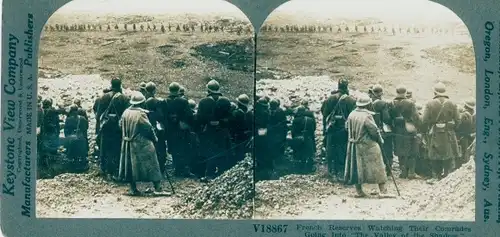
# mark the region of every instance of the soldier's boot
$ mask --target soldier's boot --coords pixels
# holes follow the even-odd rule
[[[416,167],[416,162],[415,158],[410,158],[407,163],[408,167],[408,179],[420,179],[421,177],[417,175],[415,171]]]
[[[362,186],[361,184],[357,184],[355,185],[356,191],[356,196],[354,197],[358,198],[362,198],[367,196],[367,194],[363,191]]]

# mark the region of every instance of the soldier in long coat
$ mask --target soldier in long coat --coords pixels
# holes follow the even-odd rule
[[[455,130],[460,119],[460,115],[456,104],[450,100],[446,93],[446,88],[444,84],[439,83],[434,86],[434,98],[425,105],[424,110],[424,114],[422,124],[423,128],[428,132],[428,158],[432,161],[433,179],[439,179],[447,176],[450,172],[452,170],[453,162],[458,156],[458,145]]]
[[[326,138],[326,151],[328,166],[328,170],[330,175],[339,180],[343,178],[342,172],[343,173],[345,166],[345,160],[347,147],[348,137],[347,131],[345,127],[345,122],[350,113],[355,109],[356,100],[351,96],[349,95],[348,82],[346,79],[341,79],[338,83],[337,91],[330,95],[324,103],[321,110],[323,118],[323,126],[324,135]]]
[[[101,172],[109,178],[112,178],[118,174],[118,168],[120,156],[121,140],[122,133],[119,126],[119,119],[129,104],[129,100],[127,96],[122,93],[122,81],[118,78],[111,79],[111,91],[106,93],[101,97],[99,99],[99,103],[96,109],[96,117],[99,117],[99,133],[100,139],[99,147]]]
[[[357,192],[356,197],[364,197],[368,195],[362,190],[362,184],[378,184],[381,194],[387,194],[387,189],[385,185],[387,178],[381,148],[380,148],[384,141],[380,133],[373,117],[373,112],[367,109],[372,100],[366,95],[362,95],[357,100],[357,107],[349,116],[346,123],[347,131],[348,129],[349,138],[344,179],[347,184],[354,184]]]
[[[272,99],[270,102],[269,125],[269,136],[270,150],[269,148],[270,157],[273,157],[274,162],[278,162],[282,161],[285,152],[287,136],[288,130],[287,119],[285,111],[280,107],[280,101],[276,99]]]
[[[229,166],[231,166],[244,159],[245,158],[246,148],[247,143],[251,140],[251,127],[248,127],[247,118],[248,106],[251,99],[245,94],[243,94],[239,96],[238,95],[236,109],[232,113],[233,122],[232,120],[231,130],[233,135],[234,153],[235,155],[233,163]]]
[[[161,175],[165,174],[166,160],[167,155],[166,134],[165,128],[162,122],[163,118],[161,107],[162,100],[156,97],[156,84],[152,82],[148,82],[145,88],[146,100],[144,104],[144,109],[148,110],[148,118],[153,127],[158,140],[155,144],[155,147],[160,168]]]
[[[394,153],[398,158],[399,164],[401,171],[400,178],[407,178],[411,179],[418,178],[415,172],[415,168],[417,160],[418,150],[418,143],[417,139],[418,129],[420,126],[420,121],[415,103],[406,97],[407,93],[406,87],[400,85],[396,90],[396,96],[392,103],[392,107],[390,113],[392,121],[392,128],[394,136]]]
[[[470,99],[465,101],[463,110],[460,114],[460,120],[456,130],[457,136],[459,142],[459,146],[461,150],[459,158],[456,163],[456,169],[460,168],[463,164],[467,163],[469,158],[466,154],[469,147],[474,139],[476,130],[476,117],[475,110],[476,104],[474,99]]]
[[[41,147],[40,151],[40,167],[47,167],[54,156],[55,157],[58,153],[58,149],[60,145],[60,120],[59,116],[62,112],[61,110],[53,107],[53,102],[50,98],[48,99],[44,99],[42,103],[41,117],[40,130],[40,143]]]
[[[384,143],[382,147],[381,146],[384,159],[384,163],[386,164],[386,172],[388,176],[392,174],[393,154],[393,143],[392,122],[390,114],[391,104],[386,101],[382,98],[383,94],[383,90],[382,86],[377,84],[371,88],[372,109],[375,114],[373,115],[375,122],[377,126],[381,132]]]
[[[89,123],[87,119],[79,114],[79,108],[75,105],[70,107],[68,116],[66,118],[64,128],[64,133],[66,140],[65,146],[67,151],[67,155],[73,163],[75,167],[73,167],[79,169],[83,168],[87,168],[88,162],[87,160],[89,148],[89,144],[87,134]]]
[[[272,158],[269,153],[270,146],[268,129],[269,127],[269,104],[266,99],[267,98],[262,97],[256,102],[254,110],[255,122],[254,153],[255,151],[256,173],[255,171],[256,180],[269,180],[273,171],[273,162]]]
[[[166,135],[168,150],[172,157],[176,176],[185,177],[192,177],[193,175],[189,169],[191,163],[190,158],[191,135],[191,131],[193,126],[193,115],[189,106],[189,101],[179,95],[179,91],[181,87],[178,83],[174,82],[169,85],[169,95],[164,101],[161,106],[164,117],[164,123],[166,126]]]
[[[314,158],[316,151],[315,141],[316,121],[315,117],[307,113],[307,107],[299,106],[292,122],[291,134],[293,142],[293,153],[294,159],[297,163],[299,171],[304,172],[308,172],[312,171],[314,164]]]
[[[231,137],[227,127],[225,120],[230,113],[230,101],[221,94],[219,83],[215,80],[211,80],[206,86],[208,92],[208,96],[199,101],[196,120],[200,127],[199,139],[200,145],[200,151],[199,149],[200,158],[199,162],[201,166],[205,166],[205,175],[207,179],[215,178],[218,175],[217,168],[228,157],[231,144]]]
[[[131,106],[125,110],[119,124],[122,130],[121,153],[119,165],[119,176],[120,180],[130,183],[130,189],[128,194],[135,196],[140,195],[140,191],[137,189],[136,182],[153,182],[154,187],[156,192],[162,192],[161,184],[162,176],[155,150],[155,144],[157,141],[153,126],[151,125],[147,116],[147,111],[142,108],[146,99],[140,92],[135,92],[130,101]]]

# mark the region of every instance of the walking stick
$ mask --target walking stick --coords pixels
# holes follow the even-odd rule
[[[398,196],[402,196],[400,194],[400,192],[395,179],[393,174],[391,170],[390,175],[392,180],[395,186],[396,190],[398,194]],[[389,164],[386,156],[384,155],[382,155],[383,158],[385,163],[388,164]],[[383,147],[380,143],[379,145],[382,150],[382,148]]]

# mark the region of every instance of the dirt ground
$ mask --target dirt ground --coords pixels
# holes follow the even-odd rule
[[[392,22],[385,22],[381,25],[389,26],[389,33],[379,32],[365,34],[353,33],[334,34],[330,33],[288,33],[266,32],[257,37],[257,67],[258,75],[257,90],[279,99],[286,105],[297,103],[296,97],[308,100],[311,109],[316,113],[319,130],[322,126],[319,111],[322,101],[336,86],[336,80],[342,76],[350,77],[350,86],[354,94],[366,92],[370,85],[378,83],[385,88],[385,98],[389,99],[395,95],[395,88],[399,85],[404,85],[412,90],[417,103],[423,104],[433,96],[432,86],[439,81],[445,84],[450,98],[460,104],[467,98],[475,97],[475,62],[471,39],[467,34],[453,33],[431,33],[431,25],[418,25],[413,27],[427,28],[427,32],[416,34],[406,34],[406,27],[403,32],[392,35],[390,26],[397,25]],[[288,167],[279,166],[274,180],[256,182],[255,219],[332,219],[451,220],[474,221],[475,198],[474,163],[472,162],[438,183],[431,185],[422,180],[404,180],[397,177],[399,170],[396,162],[394,169],[396,176],[396,182],[401,193],[396,199],[356,199],[354,188],[332,183],[326,179],[326,165],[319,153],[316,158],[318,165],[316,173],[312,175],[301,175],[291,174]],[[282,25],[287,17],[270,17],[267,24]],[[362,19],[350,20],[342,19],[346,25],[362,24]],[[397,195],[394,184],[390,180],[389,189],[392,194]],[[321,131],[317,130],[317,142],[321,142]],[[376,188],[367,186],[367,190]]]

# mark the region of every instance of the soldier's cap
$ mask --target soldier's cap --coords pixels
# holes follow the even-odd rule
[[[142,93],[135,91],[131,93],[133,94],[132,95],[130,100],[130,104],[132,105],[136,105],[144,103],[146,100],[145,96]]]
[[[189,99],[188,102],[188,103],[192,108],[196,107],[196,103],[193,99]]]
[[[139,88],[141,89],[145,89],[147,84],[145,83],[147,82],[142,82],[139,84]]]
[[[270,100],[269,104],[271,108],[275,108],[279,107],[280,103],[280,101],[278,99],[274,98]]]
[[[208,82],[206,86],[207,90],[211,93],[219,93],[220,91],[220,85],[217,81],[212,79],[212,80]]]
[[[370,97],[369,96],[365,94],[361,94],[357,99],[356,104],[356,106],[361,107],[367,106],[368,105],[372,102]]]
[[[372,89],[371,89],[373,93],[379,95],[383,93],[383,87],[379,84],[375,84],[377,85],[373,85]]]
[[[250,98],[247,96],[249,95],[243,94],[239,95],[237,98],[237,102],[241,104],[246,106],[247,105],[250,103]]]
[[[178,95],[179,93],[180,88],[180,84],[176,82],[172,82],[171,84],[170,82],[169,89],[169,94],[172,95]]]
[[[406,97],[407,90],[405,86],[401,85],[399,85],[396,89],[396,93],[399,95],[405,95]]]
[[[145,90],[148,92],[154,92],[156,89],[156,84],[153,82],[148,82],[145,86]]]
[[[122,80],[120,78],[116,77],[112,79],[111,82],[111,88],[121,88],[122,82]]]
[[[446,86],[442,83],[441,82],[437,83],[434,87],[434,93],[437,95],[444,95],[446,92]]]
[[[465,106],[466,107],[470,109],[475,109],[476,105],[476,103],[474,99],[470,99],[466,100],[464,104]]]

